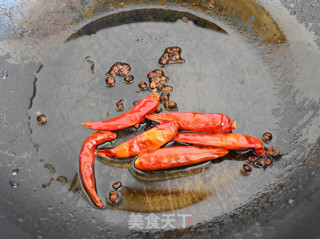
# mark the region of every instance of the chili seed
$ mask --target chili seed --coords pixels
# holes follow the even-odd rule
[[[175,101],[172,101],[171,100],[167,101],[164,105],[165,107],[169,109],[173,109],[177,108],[177,105]]]
[[[267,163],[262,159],[260,159],[257,163],[258,166],[260,166],[265,169],[267,167]]]
[[[41,114],[37,116],[37,120],[38,124],[43,125],[47,123],[47,120],[46,115],[42,114]]]
[[[113,188],[117,190],[121,188],[122,187],[122,183],[119,181],[115,183],[112,185]]]
[[[114,86],[115,82],[115,79],[114,78],[110,76],[111,77],[107,77],[106,80],[105,79],[107,85],[110,86]]]
[[[273,160],[271,158],[267,158],[265,161],[267,165],[268,166],[272,164]]]
[[[116,103],[116,105],[119,110],[123,110],[124,106],[123,101],[125,100],[122,99]]]
[[[140,102],[138,101],[134,101],[133,104],[135,106]]]
[[[118,193],[113,191],[112,190],[109,194],[109,200],[114,203],[117,201],[118,197]]]
[[[169,92],[165,91],[166,92],[162,92],[160,96],[160,100],[161,102],[165,102],[169,100],[170,94]]]
[[[124,78],[124,80],[128,83],[132,83],[134,80],[134,76],[132,75],[126,75]]]
[[[159,113],[163,111],[163,108],[160,106],[159,105],[155,111],[157,113]]]
[[[272,134],[268,132],[265,132],[263,135],[263,140],[266,141],[270,141],[272,138]]]
[[[251,165],[245,164],[243,164],[243,170],[247,172],[251,172],[252,170],[253,169],[249,166]]]
[[[138,86],[142,89],[146,89],[147,87],[147,83],[143,81],[139,83]]]

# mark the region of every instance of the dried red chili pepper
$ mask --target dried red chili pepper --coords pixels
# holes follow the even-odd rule
[[[82,123],[82,125],[94,130],[106,130],[113,131],[123,129],[137,124],[141,122],[145,119],[147,115],[152,114],[157,108],[160,103],[158,94],[155,92],[150,95],[139,101],[139,103],[132,109],[123,114],[111,119],[104,121],[92,122]]]
[[[178,129],[178,125],[174,122],[168,122],[170,123],[161,124],[139,135],[114,148],[105,150],[99,150],[97,153],[98,155],[111,158],[122,158],[133,157],[138,155],[142,152],[149,150],[158,148],[170,141],[174,138],[177,133]]]
[[[170,147],[158,149],[151,150],[141,153],[135,162],[135,167],[141,170],[148,171],[166,169],[174,168],[184,166],[192,165],[214,159],[221,157],[227,154],[229,151],[225,149],[217,148],[202,148],[191,146],[178,146],[176,147]]]
[[[231,133],[223,134],[217,134],[195,133],[178,133],[174,140],[174,141],[198,145],[212,147],[222,148],[230,150],[245,150],[251,148],[253,148],[256,153],[260,155],[266,154],[263,143],[260,139],[255,138],[251,136]]]
[[[164,113],[152,115],[147,116],[148,119],[161,123],[170,121],[174,121],[178,123],[180,129],[184,130],[201,132],[220,133],[228,133],[235,129],[237,125],[237,121],[231,121],[226,115],[215,113],[204,113],[182,112],[177,112],[173,113]]]
[[[106,141],[113,140],[116,138],[116,134],[112,132],[108,131],[97,131],[89,136],[83,143],[80,153],[79,158],[79,172],[82,183],[86,191],[94,204],[100,208],[103,208],[103,205],[97,194],[95,185],[94,170],[95,153],[97,145],[98,145]]]

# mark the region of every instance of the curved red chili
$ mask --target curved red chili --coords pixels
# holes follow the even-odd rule
[[[229,151],[225,149],[217,148],[202,148],[191,146],[179,146],[175,147],[171,147],[156,149],[148,151],[141,153],[135,162],[135,167],[145,171],[149,171],[174,168],[184,166],[192,165],[214,159],[221,157],[227,154]]]
[[[138,155],[142,152],[149,150],[158,148],[170,141],[174,138],[177,133],[178,129],[178,125],[174,122],[167,123],[158,125],[147,131],[139,135],[114,148],[106,150],[99,150],[97,153],[98,155],[111,158],[122,158],[133,157]]]
[[[256,153],[260,155],[266,154],[263,143],[260,139],[255,138],[251,136],[231,133],[223,134],[217,134],[195,133],[178,133],[174,140],[174,141],[198,145],[211,147],[215,147],[227,149],[232,150],[247,150],[245,149],[253,148]]]
[[[80,153],[79,158],[79,172],[82,183],[86,191],[94,204],[100,208],[103,208],[103,204],[97,194],[95,185],[94,170],[95,153],[97,145],[98,145],[106,141],[113,140],[116,138],[116,134],[112,132],[108,131],[97,131],[89,136],[83,143]]]
[[[177,112],[175,113],[164,113],[152,115],[147,116],[148,119],[161,123],[170,121],[174,121],[178,123],[180,129],[184,130],[201,132],[220,133],[228,133],[236,128],[237,122],[235,121],[231,121],[227,116],[223,114],[213,113],[204,113],[182,112]]]
[[[105,121],[91,122],[82,123],[82,125],[94,130],[106,130],[113,131],[123,129],[134,125],[139,123],[143,121],[147,115],[152,114],[157,108],[160,103],[159,100],[159,95],[155,92],[150,95],[139,101],[139,103],[132,109],[127,112],[116,117]]]

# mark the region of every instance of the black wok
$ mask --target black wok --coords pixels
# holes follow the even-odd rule
[[[319,202],[319,115],[319,50],[310,33],[291,16],[283,5],[292,10],[305,7],[310,1],[293,4],[289,1],[273,2],[263,1],[259,4],[252,0],[232,1],[216,1],[215,9],[208,9],[206,1],[102,1],[95,3],[74,0],[49,2],[5,1],[0,4],[1,40],[0,71],[4,73],[0,81],[0,110],[1,132],[0,136],[1,220],[3,238],[69,238],[73,237],[94,238],[142,237],[215,238],[247,237],[252,238],[319,238]],[[254,168],[250,176],[244,177],[239,172],[244,161],[231,158],[207,164],[192,174],[174,179],[158,181],[145,181],[135,178],[128,168],[131,164],[113,165],[96,160],[95,170],[98,194],[105,201],[112,184],[120,179],[124,184],[123,203],[100,211],[93,207],[75,186],[78,169],[78,155],[82,142],[92,131],[81,126],[82,122],[106,119],[121,114],[115,108],[115,102],[125,99],[125,110],[132,108],[132,102],[148,95],[150,91],[140,91],[137,86],[140,81],[147,81],[146,74],[159,67],[158,60],[166,46],[181,46],[185,64],[171,65],[164,69],[174,90],[171,96],[177,103],[180,111],[221,112],[238,121],[236,132],[261,138],[265,131],[273,132],[273,140],[265,146],[275,145],[283,153],[283,157],[266,170]],[[130,228],[129,217],[135,213],[146,217],[152,213],[162,219],[166,213],[175,216],[174,228],[167,227],[157,230]],[[130,63],[135,80],[132,84],[126,84],[119,76],[113,88],[108,88],[104,82],[106,72],[115,61]],[[40,126],[36,121],[39,111],[47,116],[48,124]],[[42,185],[59,176],[68,178],[65,184],[56,180],[47,188]],[[176,218],[182,214],[191,218],[185,226]],[[306,10],[316,17],[318,5],[314,3]],[[95,73],[91,72],[86,56],[95,63]],[[12,187],[9,180],[18,180],[18,188]],[[307,23],[302,11],[294,13]],[[18,175],[8,175],[16,168],[20,169]],[[49,171],[45,164],[53,165],[55,172]],[[320,21],[315,17],[314,26]]]

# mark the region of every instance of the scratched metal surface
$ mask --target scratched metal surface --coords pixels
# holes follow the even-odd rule
[[[168,213],[192,214],[192,220],[186,233],[171,232],[182,236],[193,235],[192,227],[200,233],[216,233],[223,229],[215,226],[216,232],[202,226],[209,221],[228,218],[229,214],[248,204],[248,213],[241,214],[246,217],[258,211],[254,206],[250,208],[250,201],[266,192],[273,191],[269,185],[275,185],[300,163],[318,151],[309,151],[318,137],[313,133],[319,122],[317,116],[319,108],[318,93],[319,85],[315,82],[316,68],[319,58],[316,50],[310,46],[298,43],[292,35],[288,43],[280,45],[271,44],[261,45],[261,38],[256,39],[246,33],[253,29],[229,25],[234,19],[227,20],[217,17],[212,20],[229,34],[225,34],[196,26],[191,22],[149,22],[121,24],[98,31],[93,36],[85,35],[66,43],[62,42],[72,33],[78,30],[78,26],[49,42],[49,50],[34,48],[41,53],[39,64],[29,63],[18,68],[12,63],[2,62],[3,67],[9,71],[9,77],[3,82],[2,95],[6,96],[1,112],[4,136],[1,150],[3,159],[1,176],[4,182],[9,180],[7,173],[16,166],[21,169],[19,176],[20,188],[13,190],[8,183],[2,185],[5,195],[0,195],[4,204],[2,218],[17,221],[32,237],[36,235],[48,238],[57,237],[61,232],[68,237],[74,235],[94,238],[103,235],[110,237],[133,235],[139,237],[146,232],[131,232],[128,228],[128,216],[131,212],[120,210],[96,210],[78,193],[68,192],[70,185],[78,169],[77,156],[83,140],[92,131],[80,126],[80,122],[109,118],[120,114],[113,107],[120,98],[125,98],[125,109],[131,109],[133,101],[146,96],[148,92],[136,93],[139,80],[145,80],[148,72],[157,68],[157,60],[167,46],[179,45],[183,50],[181,55],[187,62],[182,65],[172,65],[164,69],[174,89],[171,98],[178,102],[179,111],[222,112],[239,122],[236,132],[259,137],[267,130],[274,133],[273,145],[277,145],[286,155],[272,167],[264,171],[257,169],[247,178],[238,174],[243,162],[230,160],[211,165],[207,171],[188,177],[159,182],[142,182],[134,178],[127,169],[114,167],[96,162],[96,176],[99,196],[105,198],[113,182],[120,180],[130,189],[140,190],[146,188],[147,194],[132,211],[145,211],[146,204],[161,217],[160,207]],[[105,71],[116,61],[123,61],[131,64],[135,82],[130,85],[125,84],[121,78],[117,78],[116,86],[110,89],[104,86]],[[56,182],[46,189],[42,189],[42,184],[59,175],[66,176],[70,181],[64,186]],[[30,59],[17,49],[2,57],[10,62]],[[170,6],[170,9],[192,12],[195,16],[211,19],[207,12]],[[40,127],[35,122],[37,110],[48,116],[48,124]],[[92,74],[84,57],[89,55],[96,64],[96,73]],[[56,172],[53,176],[43,167],[46,162],[55,166]],[[159,205],[159,194],[153,192],[158,191],[164,196],[160,202],[167,201],[167,205]],[[174,235],[164,231],[158,232],[159,236]],[[302,62],[312,60],[315,64],[307,66]],[[34,60],[34,55],[26,50],[30,58]],[[303,74],[304,85],[299,80]],[[19,99],[21,109],[14,99]],[[5,42],[11,51],[11,43]],[[179,194],[171,193],[177,191],[184,192]],[[191,196],[197,199],[188,201]],[[302,155],[301,151],[311,153]]]

